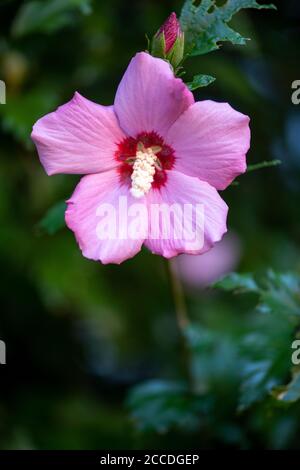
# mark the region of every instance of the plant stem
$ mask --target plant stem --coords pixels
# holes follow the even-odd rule
[[[175,266],[171,260],[166,260],[166,265],[168,276],[172,290],[175,309],[178,324],[181,332],[187,327],[189,323],[183,287],[181,282],[177,274]]]
[[[272,160],[268,161],[264,161],[256,164],[248,165],[247,169],[247,173],[253,171],[259,170],[260,169],[267,168],[279,165],[281,164],[281,161],[279,160]]]
[[[256,164],[248,165],[246,172],[247,173],[258,170],[266,168],[268,168],[280,165],[282,161],[278,160],[271,160],[269,161],[264,161]],[[232,186],[238,186],[240,183],[238,181],[234,181],[229,185]]]
[[[174,304],[176,315],[176,317],[180,335],[181,350],[182,356],[182,365],[184,374],[192,392],[195,388],[193,376],[191,369],[192,365],[192,359],[191,352],[186,336],[186,328],[189,326],[190,322],[188,318],[185,297],[183,287],[175,266],[171,260],[165,260],[167,274],[172,290]]]

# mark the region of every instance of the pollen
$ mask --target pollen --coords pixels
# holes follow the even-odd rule
[[[165,143],[162,137],[155,132],[141,132],[134,137],[127,137],[117,144],[117,148],[115,154],[116,161],[118,162],[118,169],[121,183],[128,185],[131,193],[135,198],[140,198],[149,192],[151,188],[155,189],[159,189],[166,183],[167,177],[167,171],[173,168],[175,160],[175,153],[172,147]]]
[[[147,194],[151,188],[153,182],[157,164],[158,160],[156,153],[160,151],[162,148],[150,147],[146,148],[141,144],[139,142],[137,149],[136,157],[134,161],[132,174],[131,175],[131,186],[130,191],[133,196],[137,198],[140,198]]]

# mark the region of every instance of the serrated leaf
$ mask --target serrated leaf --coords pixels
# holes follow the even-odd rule
[[[195,0],[186,0],[182,10],[180,20],[182,28],[185,33],[186,43],[186,53],[193,56],[200,55],[213,51],[219,48],[221,42],[228,41],[233,44],[242,45],[246,44],[247,38],[242,37],[239,33],[227,25],[234,15],[243,9],[248,8],[260,9],[265,8],[276,8],[272,5],[264,5],[260,4],[254,0],[227,0],[223,6],[217,6],[215,0],[202,0],[200,4],[196,6]]]
[[[127,400],[127,405],[131,411],[131,416],[139,430],[148,431],[155,431],[160,433],[164,433],[173,428],[180,428],[184,430],[191,429],[195,429],[199,424],[199,417],[201,406],[197,397],[194,397],[189,393],[187,385],[183,382],[160,380],[151,380],[135,387],[131,390]]]
[[[163,395],[168,396],[174,396],[180,393],[185,393],[187,390],[186,383],[182,382],[162,380],[151,380],[135,387],[132,391],[128,400],[128,406],[134,406],[149,398]]]
[[[240,389],[239,406],[239,411],[242,411],[246,409],[254,403],[261,400],[276,384],[270,373],[272,366],[272,361],[268,359],[263,360],[251,361],[246,361],[243,370],[243,375]]]
[[[192,81],[187,83],[188,88],[192,91],[196,90],[197,88],[204,87],[209,85],[215,81],[215,77],[211,77],[213,76],[198,74],[200,75],[195,75]]]
[[[233,291],[238,293],[251,292],[259,294],[259,299],[258,310],[263,313],[276,313],[285,315],[292,323],[300,314],[299,296],[300,288],[300,276],[295,273],[276,273],[270,270],[264,279],[259,283],[256,282],[251,274],[245,274],[231,273],[215,283],[212,287],[227,291]]]
[[[38,227],[50,235],[54,234],[65,226],[65,216],[66,204],[64,201],[60,201],[48,210],[46,214],[39,223]]]
[[[299,296],[300,288],[300,276],[295,273],[277,273],[271,270],[270,270],[267,275],[260,297],[260,303],[264,308],[264,312],[283,314],[293,322],[300,314]]]
[[[290,365],[290,345],[292,340],[294,328],[291,324],[276,316],[264,316],[264,321],[258,323],[251,333],[245,336],[241,344],[241,357],[244,362],[242,366],[242,377],[240,389],[239,404],[239,410],[241,411],[246,409],[255,403],[264,399],[272,392],[274,388],[279,386],[286,375],[289,371]]]
[[[31,1],[22,5],[15,19],[12,27],[12,31],[15,36],[22,36],[31,33],[40,32],[51,33],[72,22],[73,18],[72,13],[78,11],[84,14],[90,13],[91,9],[91,0],[47,0],[37,1]]]
[[[256,282],[251,274],[243,273],[245,274],[230,273],[215,283],[213,287],[227,291],[251,292],[259,292],[259,288]]]
[[[252,331],[244,336],[240,345],[240,357],[243,362],[239,401],[239,411],[243,410],[267,397],[275,388],[279,387],[289,371],[291,364],[291,353],[290,348],[295,329],[299,325],[300,303],[299,293],[300,289],[300,277],[295,273],[276,273],[270,270],[265,277],[256,281],[251,274],[240,274],[232,273],[215,284],[215,286],[226,291],[253,292],[257,294],[259,301],[256,312],[255,322],[252,326]]]

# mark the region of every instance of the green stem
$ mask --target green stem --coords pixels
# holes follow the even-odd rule
[[[272,160],[268,161],[264,161],[256,164],[248,165],[246,172],[247,173],[258,170],[262,169],[276,166],[281,164],[282,162],[279,160]],[[240,183],[237,181],[233,181],[231,184],[231,186],[238,186]]]
[[[166,260],[166,265],[168,276],[172,291],[173,295],[174,304],[178,325],[182,333],[189,323],[183,287],[181,282],[177,274],[175,266],[171,260]]]
[[[188,318],[185,297],[183,287],[175,266],[171,260],[165,260],[168,277],[172,291],[176,317],[180,335],[181,351],[182,364],[183,372],[190,387],[190,389],[192,392],[195,388],[193,376],[191,369],[192,363],[191,351],[188,343],[187,342],[185,329],[189,326],[190,322]]]
[[[281,162],[280,160],[272,160],[270,161],[264,161],[256,164],[250,165],[248,165],[247,169],[247,173],[253,171],[265,168],[276,166],[282,163]]]

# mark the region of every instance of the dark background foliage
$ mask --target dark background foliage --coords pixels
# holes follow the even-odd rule
[[[276,2],[279,10],[243,11],[232,20],[236,28],[252,40],[244,47],[225,45],[220,50],[187,62],[188,79],[198,72],[217,76],[213,85],[196,91],[196,98],[225,101],[251,117],[252,145],[247,162],[255,163],[276,158],[282,161],[281,166],[247,174],[239,178],[239,186],[231,186],[222,195],[230,206],[229,227],[238,235],[243,247],[238,272],[253,272],[261,287],[253,287],[253,278],[230,278],[224,289],[189,289],[187,297],[192,325],[185,335],[191,354],[189,362],[193,383],[192,392],[183,379],[186,366],[182,360],[179,335],[162,260],[145,251],[121,266],[104,266],[82,258],[71,232],[64,227],[51,236],[39,222],[49,208],[70,195],[79,177],[70,176],[46,177],[29,138],[31,128],[36,119],[69,99],[76,89],[88,98],[103,104],[112,103],[117,85],[132,55],[146,48],[145,31],[151,37],[172,10],[180,12],[182,2],[173,0],[48,1],[48,10],[29,1],[1,0],[0,5],[0,77],[7,84],[7,105],[0,105],[1,128],[0,165],[0,270],[0,337],[7,344],[7,365],[0,365],[0,447],[4,449],[65,449],[177,447],[299,448],[300,418],[299,392],[293,403],[283,403],[278,387],[291,381],[291,341],[297,334],[299,307],[300,232],[299,215],[300,191],[300,109],[291,103],[291,83],[299,78],[299,2],[292,0]],[[248,291],[242,297],[227,291],[238,288]],[[276,272],[294,272],[289,277],[266,272],[271,268]]]

